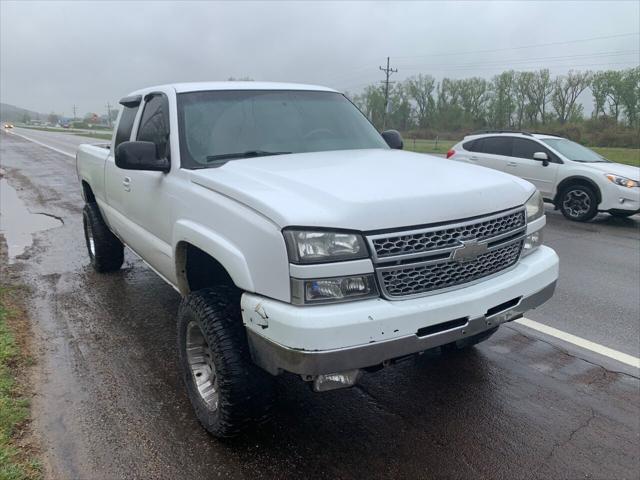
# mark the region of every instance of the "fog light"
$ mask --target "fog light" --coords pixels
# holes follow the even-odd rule
[[[356,369],[338,373],[319,375],[314,379],[313,386],[313,390],[317,392],[328,391],[337,389],[350,387],[355,385],[360,374],[360,370]]]
[[[297,304],[304,304],[327,303],[361,299],[378,296],[375,280],[372,274],[366,274],[364,275],[305,280],[292,278],[291,283],[292,303]]]
[[[540,246],[543,242],[543,233],[542,229],[537,231],[530,234],[525,237],[522,254],[523,257],[531,253]]]

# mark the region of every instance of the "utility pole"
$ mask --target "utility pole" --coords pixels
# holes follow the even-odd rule
[[[76,111],[77,113],[77,107],[74,103],[73,108],[73,120],[75,121],[77,118]]]
[[[108,115],[107,121],[108,119],[108,126],[111,127],[111,106],[109,102],[108,101],[106,105],[107,109]]]
[[[389,79],[392,73],[397,73],[399,70],[390,68],[390,59],[388,56],[387,59],[386,69],[381,66],[378,68],[385,73],[385,79],[383,82],[385,86],[385,98],[383,118],[383,132],[386,128],[386,124],[387,114],[389,103],[388,105],[389,89],[389,84],[395,82],[390,82]]]

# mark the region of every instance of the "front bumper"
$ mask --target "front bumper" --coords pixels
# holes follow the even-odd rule
[[[552,296],[558,275],[558,257],[552,249],[543,246],[530,255],[520,260],[516,267],[502,274],[466,288],[431,296],[400,301],[376,299],[341,304],[299,307],[252,294],[244,294],[242,300],[242,313],[254,362],[274,375],[283,371],[312,376],[374,366],[399,357],[416,353],[477,334],[520,316],[525,312],[544,303]]]
[[[608,185],[608,188],[602,190],[602,201],[599,206],[599,211],[609,212],[613,211],[626,212],[636,212],[640,211],[640,188],[637,187],[629,188],[613,185]]]

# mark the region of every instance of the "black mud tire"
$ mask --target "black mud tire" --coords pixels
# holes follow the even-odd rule
[[[83,222],[85,239],[91,264],[96,271],[100,273],[112,272],[118,270],[122,266],[124,259],[124,247],[122,243],[109,229],[103,219],[99,209],[96,203],[86,203],[83,212]]]
[[[582,222],[587,222],[594,218],[598,212],[598,201],[597,196],[593,188],[582,184],[575,184],[564,187],[559,195],[558,206],[564,216],[571,221]]]
[[[205,429],[214,436],[220,438],[228,438],[236,436],[253,427],[269,420],[272,407],[275,401],[275,384],[274,377],[258,367],[251,360],[245,329],[242,322],[240,307],[240,294],[237,289],[225,286],[207,288],[191,293],[183,299],[178,312],[178,351],[180,367],[188,395],[198,419]],[[199,376],[191,367],[187,350],[187,342],[196,324],[208,346],[207,357],[211,358],[214,366],[217,385],[216,408],[209,405],[199,391],[195,377]]]
[[[447,354],[456,352],[462,350],[468,350],[469,348],[487,340],[497,331],[499,327],[497,326],[472,336],[447,344],[443,345],[441,348],[443,353]]]

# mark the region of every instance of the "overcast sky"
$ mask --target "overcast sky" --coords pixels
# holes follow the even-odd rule
[[[117,2],[0,1],[0,101],[45,113],[52,111],[71,116],[72,105],[77,104],[79,115],[90,112],[104,113],[107,100],[113,104],[132,90],[156,84],[183,81],[224,80],[230,77],[250,77],[256,80],[287,81],[321,84],[354,93],[383,77],[378,68],[389,55],[398,80],[423,72],[439,77],[489,76],[510,68],[526,71],[546,66],[554,73],[563,73],[570,69],[624,68],[640,64],[640,1],[529,2],[273,2]]]

